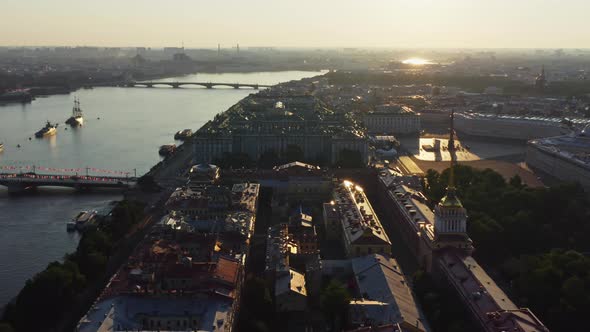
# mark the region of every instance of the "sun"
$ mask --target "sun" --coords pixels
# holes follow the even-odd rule
[[[416,65],[422,65],[431,64],[433,63],[429,60],[424,59],[420,58],[410,58],[402,61],[403,64]]]

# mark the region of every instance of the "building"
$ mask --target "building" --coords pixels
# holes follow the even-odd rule
[[[333,199],[331,203],[323,205],[323,214],[326,232],[328,238],[339,238],[342,242],[346,252],[349,257],[355,257],[377,253],[391,255],[391,243],[362,188],[349,181],[344,181],[335,188],[333,195]]]
[[[265,265],[265,278],[268,284],[273,285],[276,309],[281,312],[296,311],[304,311],[307,307],[309,289],[318,295],[321,282],[321,273],[319,265],[319,255],[318,238],[311,217],[303,213],[298,213],[292,217],[289,223],[283,223],[269,227],[267,233]]]
[[[528,141],[526,152],[526,162],[529,167],[539,170],[556,178],[564,181],[579,182],[586,190],[590,192],[590,124],[578,135],[561,136]]]
[[[286,164],[277,166],[273,168],[272,172],[264,173],[259,176],[259,181],[262,187],[269,187],[273,189],[273,200],[281,200],[285,202],[299,203],[303,202],[312,201],[324,200],[330,197],[332,186],[332,179],[325,170],[317,166],[296,161]]]
[[[539,92],[544,92],[545,89],[547,85],[547,80],[546,78],[544,64],[542,67],[541,73],[536,77],[535,82],[535,89]]]
[[[182,331],[193,330],[230,332],[235,328],[236,315],[239,311],[241,286],[243,282],[246,252],[235,249],[242,247],[243,239],[234,240],[217,233],[202,233],[168,228],[163,225],[154,229],[137,247],[124,265],[116,272],[90,309],[78,324],[76,331],[84,332],[137,331]]]
[[[277,275],[274,289],[275,303],[276,312],[282,312],[305,311],[307,307],[307,300],[308,296],[305,281],[305,276],[297,271],[288,268],[284,271],[282,271]]]
[[[401,135],[406,134],[419,133],[421,128],[420,120],[420,116],[414,112],[410,107],[394,104],[387,104],[376,106],[374,110],[364,114],[362,118],[365,126],[370,134],[386,134]]]
[[[359,152],[363,162],[368,163],[369,156],[367,139],[361,127],[348,117],[335,113],[327,108],[313,96],[292,94],[279,88],[271,88],[244,99],[223,113],[217,115],[214,120],[207,123],[194,135],[194,146],[195,160],[210,162],[223,157],[229,153],[246,155],[253,160],[259,160],[262,155],[270,153],[280,158],[290,158],[289,151],[299,150],[305,160],[316,160],[325,163],[337,163],[343,150],[347,149]]]
[[[189,172],[188,183],[188,188],[195,188],[201,186],[205,184],[214,184],[219,180],[220,176],[220,168],[215,165],[208,164],[202,163],[204,164],[200,164],[192,166]]]
[[[410,286],[396,260],[388,256],[374,254],[351,259],[352,268],[358,293],[362,295],[362,298],[353,300],[350,305],[350,314],[352,326],[380,326],[392,324],[399,324],[403,331],[414,332],[421,332],[430,331],[425,318],[418,305]]]
[[[387,208],[390,221],[399,229],[404,240],[420,265],[437,279],[453,287],[466,307],[472,315],[473,320],[483,331],[490,332],[515,331],[530,332],[547,332],[548,330],[543,324],[529,309],[517,307],[489,276],[471,255],[474,249],[471,240],[466,232],[467,213],[458,196],[454,184],[454,158],[451,157],[449,183],[446,194],[435,207],[434,211],[429,209],[426,199],[417,186],[410,188],[405,178],[384,170],[379,173],[382,205]],[[451,120],[449,146],[451,150],[454,146],[454,124]]]
[[[571,129],[561,122],[563,119],[531,116],[518,116],[476,113],[457,113],[455,120],[455,127],[458,132],[473,136],[508,139],[525,140],[563,135],[570,133]]]

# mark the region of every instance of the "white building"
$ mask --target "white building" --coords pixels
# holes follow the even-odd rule
[[[393,134],[395,135],[417,133],[421,130],[420,118],[411,108],[395,104],[387,104],[378,106],[372,111],[363,115],[363,121],[369,133],[380,134]]]
[[[470,113],[455,113],[455,129],[459,132],[469,135],[475,136],[525,140],[562,135],[570,133],[572,131],[560,122],[563,120],[556,118],[534,117],[490,114]]]
[[[532,168],[540,170],[552,176],[564,181],[578,182],[588,191],[590,191],[590,136],[586,136],[586,132],[590,133],[589,125],[579,136],[566,136],[554,137],[529,141],[527,145],[526,156],[526,163]]]

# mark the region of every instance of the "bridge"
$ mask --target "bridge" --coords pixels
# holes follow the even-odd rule
[[[37,174],[33,172],[27,173],[0,173],[0,185],[7,187],[9,193],[16,193],[30,191],[42,186],[65,187],[74,188],[78,190],[88,190],[94,188],[101,188],[126,189],[130,188],[136,184],[137,179],[134,177],[122,177],[100,176],[89,175],[83,176],[76,175],[50,174]]]
[[[231,87],[235,89],[244,88],[242,87],[250,88],[258,90],[260,88],[266,87],[270,87],[271,85],[256,84],[240,83],[225,83],[203,82],[128,82],[123,84],[123,86],[130,87],[143,87],[152,88],[156,86],[169,86],[173,88],[179,88],[183,86],[201,86],[210,89],[221,86]]]

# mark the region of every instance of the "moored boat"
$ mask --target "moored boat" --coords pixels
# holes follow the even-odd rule
[[[79,99],[75,99],[74,102],[74,106],[72,111],[72,115],[71,117],[67,119],[65,123],[73,127],[79,127],[83,125],[84,121],[82,110],[80,106],[80,104]]]
[[[160,146],[159,151],[159,155],[166,157],[172,155],[176,150],[176,145],[174,144],[166,144],[168,145],[164,145]]]
[[[75,228],[78,230],[82,230],[87,227],[93,223],[97,214],[97,211],[94,210],[90,211],[82,211],[71,221],[75,223]]]
[[[187,139],[192,136],[193,133],[191,129],[183,129],[185,130],[180,130],[175,134],[174,139],[177,140],[181,140],[183,141]]]
[[[57,131],[57,124],[51,124],[48,120],[46,124],[47,125],[35,133],[35,137],[37,138],[41,138],[56,135]]]

